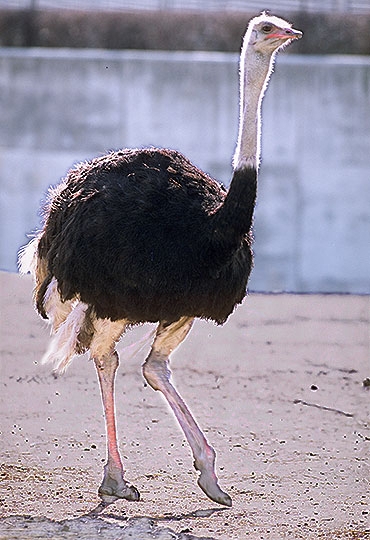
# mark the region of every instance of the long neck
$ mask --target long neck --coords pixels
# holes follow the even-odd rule
[[[243,46],[240,62],[240,107],[238,137],[236,149],[233,159],[233,164],[234,170],[239,168],[248,167],[254,167],[258,169],[260,153],[260,146],[261,122],[260,115],[262,99],[268,82],[269,75],[272,69],[273,57],[268,55],[263,55],[255,52],[250,45],[246,42]]]
[[[237,145],[233,161],[233,175],[229,190],[223,203],[215,213],[213,217],[213,243],[215,247],[224,251],[227,259],[240,245],[243,238],[251,229],[257,189],[257,172],[259,160],[260,136],[260,109],[263,96],[272,66],[272,56],[258,55],[248,43],[247,36],[242,50],[240,70],[240,110],[239,129]]]

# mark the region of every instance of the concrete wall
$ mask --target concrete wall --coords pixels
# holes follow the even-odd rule
[[[217,178],[227,184],[231,174],[230,164],[237,131],[238,97],[237,56],[232,54],[202,53],[24,49],[0,49],[0,268],[15,270],[16,252],[26,241],[26,234],[37,227],[39,202],[48,185],[55,184],[73,163],[118,147],[155,145],[177,148]],[[256,264],[250,284],[252,290],[370,292],[370,59],[365,57],[301,57],[280,55],[263,106],[262,162],[255,225]]]

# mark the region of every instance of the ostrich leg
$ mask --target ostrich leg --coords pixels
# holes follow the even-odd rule
[[[118,353],[115,351],[108,355],[98,359],[94,359],[100,386],[101,393],[105,416],[107,444],[107,462],[104,468],[104,474],[103,481],[99,489],[99,495],[104,504],[109,504],[120,498],[135,501],[139,500],[140,495],[136,488],[128,484],[124,479],[124,471],[118,447],[116,429],[114,395],[114,384],[116,371],[119,363],[118,358]]]
[[[183,317],[170,325],[162,321],[158,327],[155,339],[150,353],[143,366],[144,377],[153,389],[161,391],[174,413],[184,433],[193,453],[195,469],[200,472],[198,484],[207,496],[215,502],[228,506],[232,505],[231,497],[220,489],[215,471],[215,459],[216,455],[214,449],[210,446],[187,406],[170,381],[169,355],[186,337],[193,323],[193,318]]]

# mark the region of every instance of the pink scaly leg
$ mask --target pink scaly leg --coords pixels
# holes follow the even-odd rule
[[[132,501],[137,501],[140,497],[138,490],[133,486],[129,485],[124,479],[124,471],[118,447],[117,439],[115,415],[114,390],[114,384],[116,371],[119,363],[118,358],[118,353],[115,351],[110,354],[99,359],[94,359],[99,381],[105,416],[107,444],[107,462],[104,468],[104,472],[103,481],[99,489],[99,494],[104,504],[109,504],[120,498],[126,499]]]
[[[219,487],[215,469],[215,459],[216,455],[214,449],[210,446],[187,406],[170,381],[169,354],[184,340],[192,325],[194,319],[187,317],[183,317],[172,324],[160,323],[151,351],[143,366],[143,375],[153,389],[161,391],[172,409],[184,433],[193,453],[195,469],[201,473],[198,479],[198,485],[211,500],[226,506],[232,506],[231,497]]]

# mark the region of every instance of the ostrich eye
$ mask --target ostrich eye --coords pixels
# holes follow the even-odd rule
[[[266,24],[262,26],[262,31],[265,33],[270,33],[272,29],[272,25],[270,24]]]

